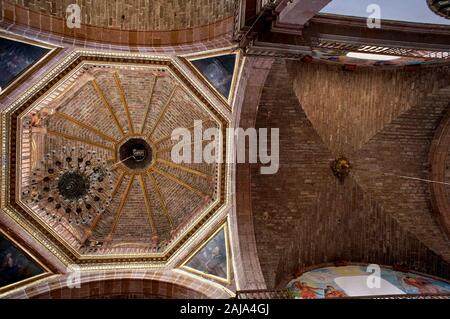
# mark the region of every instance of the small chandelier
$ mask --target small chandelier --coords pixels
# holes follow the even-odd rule
[[[86,150],[82,147],[76,148],[70,148],[62,147],[62,151],[58,152],[54,150],[47,154],[41,162],[41,167],[37,167],[32,173],[31,184],[22,192],[28,203],[36,205],[54,220],[61,221],[64,217],[72,225],[90,224],[96,215],[104,213],[111,202],[112,182],[112,174],[105,160],[97,157],[96,151]]]
[[[331,162],[331,168],[333,172],[334,175],[340,180],[342,180],[350,174],[351,165],[348,159],[344,157],[340,157],[335,160]]]

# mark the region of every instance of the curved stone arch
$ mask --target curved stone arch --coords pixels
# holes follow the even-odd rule
[[[231,213],[231,226],[232,246],[234,258],[237,290],[251,290],[266,289],[266,285],[259,261],[253,224],[251,193],[251,177],[250,166],[248,163],[242,164],[233,163],[233,188],[232,192],[234,195],[233,211]],[[233,123],[234,128],[241,128],[245,129],[255,127],[256,118],[261,94],[273,62],[272,58],[264,58],[246,57],[243,62],[242,68],[239,75],[238,89],[233,105],[234,118]],[[234,158],[236,158],[236,152],[237,138],[235,135],[233,143],[234,148],[233,153]]]
[[[146,298],[191,299],[228,299],[232,297],[221,286],[205,280],[200,280],[182,273],[171,270],[163,271],[144,271],[118,270],[110,272],[97,272],[93,273],[87,272],[81,273],[80,278],[80,287],[69,288],[67,283],[71,280],[70,274],[59,275],[53,276],[18,290],[13,291],[4,295],[3,298],[40,299],[68,299],[103,298],[118,296],[135,296],[141,298],[148,297]]]
[[[53,36],[61,37],[73,42],[77,41],[81,42],[88,41],[121,45],[140,46],[173,46],[193,43],[197,42],[207,41],[232,33],[234,16],[226,16],[208,24],[182,28],[175,30],[149,30],[125,29],[117,27],[107,27],[103,25],[96,25],[81,23],[79,28],[69,28],[64,18],[39,12],[23,6],[12,3],[4,3],[4,8],[0,15],[3,20],[8,23],[14,25],[26,26],[43,32],[51,32]]]
[[[440,183],[430,183],[431,202],[434,213],[444,233],[450,238],[450,202],[447,197],[448,196],[447,189],[448,185],[443,184],[445,181],[445,176],[446,166],[449,159],[450,147],[450,109],[444,116],[436,130],[436,132],[431,145],[429,154],[430,180],[435,181]]]

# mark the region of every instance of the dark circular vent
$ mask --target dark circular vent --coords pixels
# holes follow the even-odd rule
[[[145,169],[151,164],[152,160],[152,149],[148,143],[144,139],[140,138],[131,138],[121,145],[119,149],[119,155],[120,161],[130,169]]]
[[[431,10],[437,14],[448,19],[450,19],[450,0],[427,0],[427,2]]]
[[[59,192],[65,199],[72,200],[80,199],[88,193],[90,187],[90,183],[89,179],[86,175],[82,173],[77,171],[71,172],[70,171],[64,173],[61,177],[58,183],[58,188]]]

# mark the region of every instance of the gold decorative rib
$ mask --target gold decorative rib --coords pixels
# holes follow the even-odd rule
[[[101,137],[109,141],[114,143],[117,142],[114,138],[93,127],[78,120],[67,114],[56,111],[54,115],[74,124],[84,128]]]
[[[118,73],[116,72],[114,72],[114,78],[116,86],[126,114],[130,130],[133,135],[134,133],[134,129],[128,104],[126,98],[125,93],[121,84]]]
[[[207,118],[209,119],[199,120],[202,122],[195,125],[189,126],[191,127],[186,128],[187,130],[191,130],[205,123],[211,122],[214,120]],[[153,143],[155,145],[157,145],[166,140],[172,137],[172,134],[168,135],[167,135],[162,138],[158,140]],[[180,135],[179,133],[178,135]]]
[[[184,171],[200,177],[209,180],[211,180],[212,176],[209,175],[197,170],[175,163],[162,159],[158,158],[157,161],[158,162],[165,165]]]
[[[150,139],[150,138],[159,124],[167,109],[178,87],[178,85],[175,85],[171,93],[164,106],[151,130],[147,135],[147,138]]]
[[[92,141],[76,136],[71,135],[66,133],[59,132],[48,129],[47,130],[47,134],[49,135],[61,137],[71,140],[78,141],[84,143],[89,144],[96,147],[108,150],[109,151],[114,152],[114,148]]]
[[[123,135],[125,135],[125,133],[117,117],[117,116],[109,103],[106,98],[102,90],[99,86],[95,79],[90,82],[94,88],[101,99],[103,103],[107,108],[112,116],[117,127],[122,134]]]
[[[115,185],[111,194],[112,199],[113,198],[117,192],[123,180],[125,173],[123,172],[122,171]],[[90,229],[91,234],[96,227],[102,215],[103,214],[97,214],[90,228]]]
[[[133,174],[130,179],[126,188],[125,192],[122,197],[115,215],[114,218],[112,226],[109,234],[108,237],[111,238],[116,229],[120,216],[126,201],[128,197],[129,192],[133,183],[135,175]]]
[[[172,217],[171,217],[166,205],[165,199],[163,195],[160,190],[160,188],[155,178],[152,174],[152,173],[148,171],[147,174],[153,187],[155,190],[161,203],[161,205],[163,209],[164,214],[166,217],[172,229],[174,228]]]
[[[139,180],[142,190],[144,196],[144,200],[148,215],[148,220],[153,234],[151,235],[155,236],[157,236],[157,232],[153,216],[153,212],[150,201],[148,197],[147,191],[144,179],[142,174],[139,175]]]
[[[154,93],[154,89],[155,89],[158,76],[155,76],[155,79],[153,83],[152,88],[149,99],[148,103],[147,103],[143,119],[140,132],[142,135],[146,124],[146,123],[150,109]]]
[[[184,181],[169,173],[158,169],[156,167],[152,167],[151,170],[169,179],[187,189],[195,193],[201,197],[207,197],[208,195],[197,188],[191,185],[190,185]]]
[[[209,140],[205,140],[201,139],[203,140],[191,142],[178,145],[178,146],[182,147],[183,146],[190,145],[194,145],[200,143],[213,142]],[[157,150],[158,153],[162,153],[164,152],[171,151],[173,149],[174,145],[168,147],[160,149]]]
[[[111,194],[111,197],[114,197],[118,190],[118,189],[120,186],[122,182],[125,175],[125,172],[122,171],[117,181]]]

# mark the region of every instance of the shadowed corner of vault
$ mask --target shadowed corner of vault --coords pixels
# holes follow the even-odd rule
[[[48,268],[22,246],[6,233],[0,229],[0,296],[5,292],[18,288],[53,274],[49,268]]]
[[[239,53],[234,53],[230,51],[229,52],[216,54],[203,54],[199,56],[191,57],[186,57],[187,60],[204,79],[229,103],[235,86],[235,79],[237,72],[239,57]]]
[[[215,280],[221,283],[230,284],[231,282],[231,260],[229,243],[228,228],[227,223],[225,223],[211,234],[187,259],[180,267],[182,269],[205,278]]]

